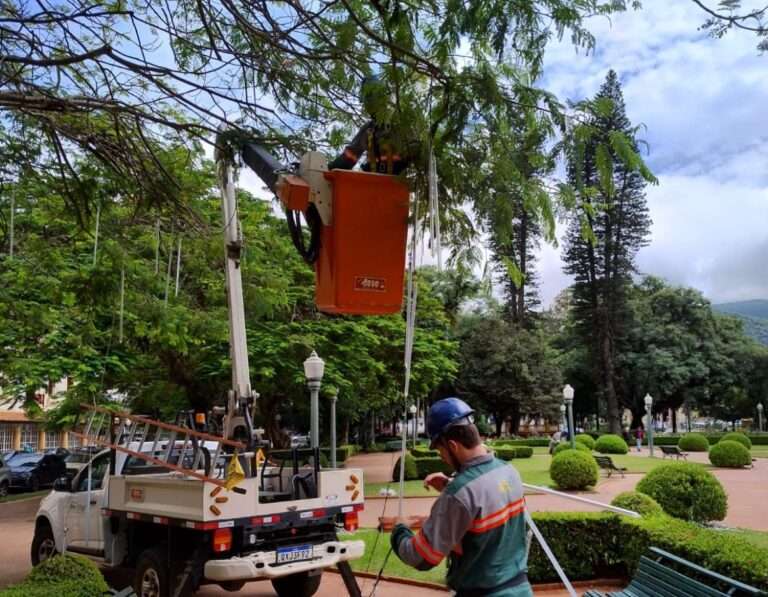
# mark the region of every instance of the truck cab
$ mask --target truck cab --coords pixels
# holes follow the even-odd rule
[[[145,473],[127,454],[103,450],[73,477],[60,477],[52,492],[42,500],[37,513],[31,555],[33,565],[65,550],[85,555],[103,566],[132,569],[134,590],[140,597],[171,595],[182,585],[182,594],[190,594],[204,584],[218,584],[229,590],[236,590],[249,581],[270,579],[279,596],[312,595],[318,589],[322,569],[363,556],[364,542],[339,540],[337,533],[342,527],[352,531],[357,525],[357,513],[363,508],[362,471],[355,469],[317,469],[317,485],[296,482],[310,477],[314,467],[299,464],[294,449],[290,464],[263,460],[253,476],[241,480],[238,493],[201,480],[166,471]],[[110,462],[113,457],[117,474],[110,475]]]

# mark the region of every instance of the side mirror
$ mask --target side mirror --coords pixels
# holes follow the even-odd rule
[[[61,476],[55,480],[53,487],[53,491],[58,491],[71,492],[71,485],[72,477],[68,476]]]

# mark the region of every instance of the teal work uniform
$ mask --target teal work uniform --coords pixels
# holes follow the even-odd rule
[[[391,537],[393,550],[402,561],[420,570],[427,570],[439,564],[445,557],[449,557],[447,584],[460,597],[492,596],[497,597],[531,597],[533,593],[526,576],[527,564],[526,529],[524,515],[525,506],[522,483],[519,474],[514,467],[488,454],[470,460],[464,464],[455,477],[445,488],[433,506],[430,515],[419,532],[415,534],[403,524],[396,525]]]

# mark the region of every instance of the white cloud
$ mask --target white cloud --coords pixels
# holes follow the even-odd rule
[[[671,282],[698,288],[715,301],[768,297],[768,268],[763,260],[768,246],[768,124],[763,112],[768,102],[768,57],[757,55],[755,36],[734,33],[716,41],[697,29],[706,17],[692,2],[667,3],[663,0],[645,1],[643,10],[596,21],[592,28],[597,38],[597,50],[589,56],[574,53],[569,43],[554,44],[547,54],[544,85],[562,98],[579,99],[595,95],[609,68],[616,70],[622,81],[628,116],[634,124],[643,123],[648,128],[641,135],[650,145],[649,164],[660,179],[660,186],[647,189],[653,224],[651,246],[641,251],[637,261],[643,272],[667,277]],[[570,280],[562,273],[558,250],[544,247],[540,257],[542,296],[545,306]]]

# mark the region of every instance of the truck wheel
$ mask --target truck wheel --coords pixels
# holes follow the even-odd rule
[[[57,554],[55,542],[51,527],[46,523],[41,523],[36,526],[31,548],[31,560],[34,567],[44,561]]]
[[[138,559],[135,571],[134,582],[134,589],[138,597],[167,597],[170,595],[169,574],[167,567],[164,563],[164,554],[162,550],[158,548],[151,548],[142,552]]]
[[[274,579],[271,581],[275,591],[279,597],[312,597],[318,590],[321,582],[322,572],[311,576],[308,572],[304,572]]]

